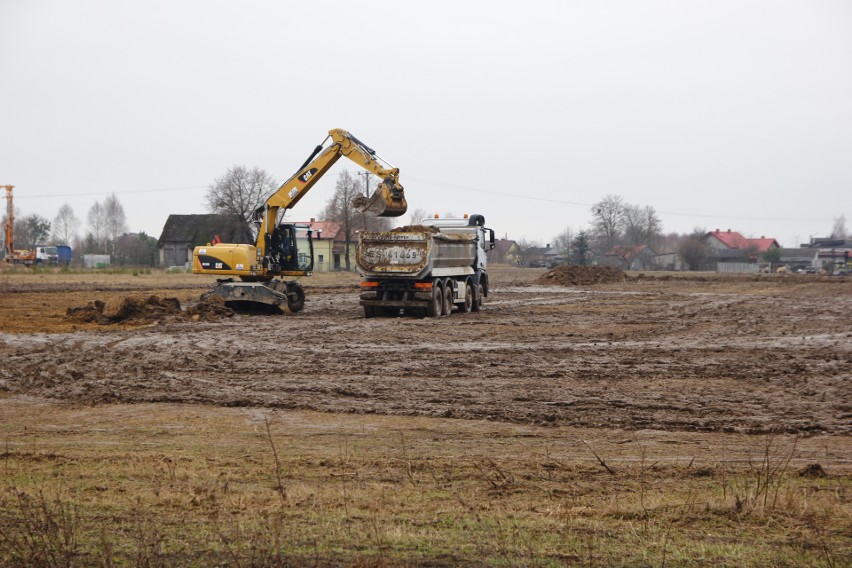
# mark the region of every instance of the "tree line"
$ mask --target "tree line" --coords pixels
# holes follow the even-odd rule
[[[605,255],[617,246],[629,246],[648,245],[655,249],[663,239],[662,224],[654,208],[650,206],[644,206],[627,203],[621,196],[609,194],[590,208],[591,218],[588,228],[575,229],[570,226],[553,238],[554,247],[559,256],[571,264],[586,265],[592,263],[594,258]],[[525,264],[528,257],[543,247],[540,242],[522,238],[516,242],[519,263]]]
[[[122,265],[143,266],[152,266],[156,264],[157,249],[156,240],[142,232],[135,234],[128,233],[125,210],[114,193],[106,197],[102,202],[96,201],[87,212],[85,231],[81,233],[80,229],[84,225],[67,202],[61,206],[52,221],[37,213],[33,213],[23,216],[16,213],[13,237],[15,248],[28,250],[45,245],[66,245],[71,247],[75,257],[79,259],[83,254],[98,254],[109,255],[115,263]]]

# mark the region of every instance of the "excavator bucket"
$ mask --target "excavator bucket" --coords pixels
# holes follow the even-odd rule
[[[407,205],[402,188],[398,186],[391,188],[387,184],[381,183],[371,197],[363,196],[359,196],[353,199],[353,207],[359,211],[368,214],[379,217],[397,217],[406,213],[407,209]]]

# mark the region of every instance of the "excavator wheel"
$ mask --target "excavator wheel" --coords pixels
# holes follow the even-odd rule
[[[304,308],[305,300],[305,294],[304,289],[298,282],[287,282],[287,293],[288,297],[287,304],[289,311],[293,313],[298,313]]]

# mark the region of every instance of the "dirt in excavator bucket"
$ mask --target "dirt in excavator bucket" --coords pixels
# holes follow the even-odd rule
[[[352,202],[353,207],[361,212],[370,214],[379,217],[397,217],[403,215],[407,210],[407,203],[404,196],[400,195],[395,198],[391,189],[381,184],[371,197],[360,195],[354,198]]]

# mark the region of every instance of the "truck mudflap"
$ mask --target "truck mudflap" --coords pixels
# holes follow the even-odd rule
[[[305,296],[303,287],[296,282],[273,281],[269,282],[247,282],[222,281],[204,296],[216,296],[222,298],[226,306],[238,312],[245,313],[256,313],[260,312],[293,314],[297,313],[303,309]]]

